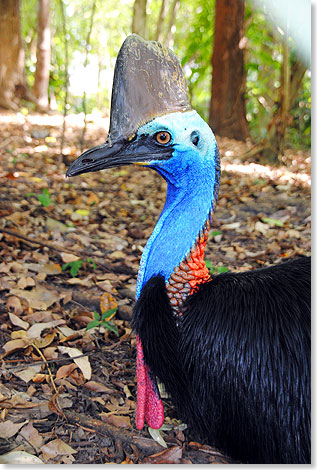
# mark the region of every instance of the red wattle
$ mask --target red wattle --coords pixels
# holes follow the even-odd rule
[[[150,370],[145,364],[143,350],[140,338],[136,335],[137,355],[137,397],[136,420],[136,425],[137,429],[142,429],[144,426],[144,419],[150,427],[158,430],[162,425],[164,421],[164,410],[162,402],[160,398],[156,383],[154,383],[150,376]]]

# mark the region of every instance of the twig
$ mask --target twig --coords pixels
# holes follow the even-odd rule
[[[45,364],[48,371],[51,382],[55,392],[55,394],[58,394],[58,392],[50,369],[46,359],[42,352],[41,351],[35,344],[36,343],[32,343],[32,345],[36,350],[41,357]]]
[[[134,445],[142,452],[146,455],[151,455],[161,451],[162,447],[152,439],[145,438],[137,432],[127,429],[119,428],[104,422],[98,419],[95,419],[71,410],[65,410],[65,414],[68,421],[71,424],[83,426],[92,430],[103,436],[107,436],[114,440],[116,445]]]
[[[95,258],[97,257],[102,258],[106,255],[100,255],[96,253],[92,253],[81,250],[79,254],[79,252],[70,248],[62,247],[48,243],[41,242],[21,235],[16,232],[6,229],[0,227],[0,233],[4,233],[21,239],[27,242],[39,245],[50,249],[57,252],[65,252],[73,254],[81,258],[84,256],[89,257]],[[95,261],[96,265],[107,272],[110,272],[116,274],[125,274],[132,275],[136,274],[134,270],[128,266],[124,266],[120,267],[114,266],[111,267],[108,263]]]
[[[81,250],[79,254],[79,252],[70,248],[65,247],[61,247],[57,245],[54,245],[48,242],[44,242],[38,241],[28,237],[22,235],[16,232],[7,229],[1,228],[0,227],[0,232],[19,238],[27,242],[49,248],[50,249],[59,252],[65,252],[73,254],[81,258],[83,255],[89,257],[104,257],[104,255],[97,254],[92,252],[87,252],[83,250]],[[101,266],[106,267],[106,265],[97,263],[97,264]],[[111,270],[111,268],[107,266],[107,269]]]
[[[119,341],[109,346],[104,347],[95,349],[95,350],[87,352],[77,356],[54,359],[48,360],[38,361],[30,363],[26,363],[25,361],[21,360],[22,363],[18,365],[10,366],[6,366],[6,370],[11,371],[9,370],[18,369],[25,366],[30,367],[39,365],[44,364],[51,364],[49,363],[55,364],[65,362],[72,361],[76,359],[95,354],[98,352],[113,350],[123,342],[120,337]],[[7,360],[4,362],[12,362],[16,360],[14,360]]]

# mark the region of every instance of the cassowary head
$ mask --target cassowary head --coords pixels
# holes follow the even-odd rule
[[[123,165],[134,164],[150,167],[155,170],[175,188],[182,186],[188,190],[195,189],[198,179],[208,178],[210,184],[214,184],[218,178],[219,166],[219,158],[217,146],[214,136],[209,126],[195,111],[190,109],[184,76],[178,60],[172,51],[155,42],[146,41],[136,35],[131,35],[126,39],[121,48],[116,63],[112,95],[110,125],[109,135],[106,143],[88,150],[73,163],[67,172],[67,177]]]

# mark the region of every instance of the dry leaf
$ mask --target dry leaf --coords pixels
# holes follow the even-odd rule
[[[21,315],[23,311],[20,300],[18,297],[14,296],[9,296],[6,303],[6,306],[9,311],[13,311],[16,315]]]
[[[59,263],[50,263],[49,264],[45,264],[43,267],[43,271],[40,272],[47,274],[48,275],[56,275],[62,273],[62,269]]]
[[[17,284],[17,287],[20,289],[24,289],[27,287],[31,287],[35,286],[35,282],[33,278],[31,277],[24,277],[20,278]]]
[[[42,366],[40,365],[42,364],[37,364],[39,365],[30,366],[20,371],[13,372],[14,374],[15,375],[25,382],[27,383],[34,378],[34,376],[40,372]]]
[[[24,349],[26,347],[30,344],[30,340],[27,338],[25,339],[17,339],[9,341],[4,345],[2,347],[5,353],[2,355],[1,354],[1,358],[3,358],[12,353],[20,349]]]
[[[66,281],[68,284],[75,285],[82,285],[88,287],[92,285],[91,275],[90,275],[84,279],[76,278],[77,277],[69,279]]]
[[[36,339],[34,341],[35,346],[36,346],[40,349],[45,348],[50,345],[53,341],[56,335],[56,332],[52,331],[54,332],[47,334],[44,338]]]
[[[46,289],[42,286],[36,286],[32,291],[26,291],[18,289],[12,289],[10,292],[18,297],[26,299],[28,303],[29,307],[39,310],[45,310],[58,301],[64,296],[56,291]]]
[[[31,326],[29,330],[27,331],[29,339],[30,338],[34,338],[38,339],[41,335],[42,331],[46,329],[55,327],[65,323],[65,320],[60,319],[62,320],[55,320],[48,322],[35,324]]]
[[[99,199],[97,195],[95,193],[91,192],[89,192],[88,199],[87,201],[89,205],[97,204],[99,203]]]
[[[84,377],[88,380],[91,378],[91,372],[92,374],[91,368],[88,357],[79,357],[81,358],[74,359],[74,361],[80,369],[82,372]],[[79,356],[83,354],[79,349],[75,348],[66,347],[62,346],[58,346],[58,348],[62,353],[67,354],[71,357],[74,357]]]
[[[56,379],[59,379],[64,378],[70,375],[77,366],[76,364],[72,363],[72,364],[61,366],[56,372]]]
[[[43,439],[39,432],[35,429],[31,423],[29,423],[21,429],[20,434],[24,438],[36,449],[39,449],[43,444]]]
[[[80,259],[79,257],[74,255],[70,253],[66,253],[62,252],[61,255],[61,257],[64,263],[67,263],[79,260]]]
[[[58,354],[56,350],[56,347],[52,346],[53,347],[48,347],[46,348],[42,351],[46,359],[50,360],[59,358],[58,357]]]
[[[56,439],[51,441],[43,446],[41,448],[42,453],[45,460],[54,459],[56,456],[61,455],[71,455],[77,453],[77,451],[75,450],[67,444],[60,439]]]
[[[43,463],[39,458],[34,455],[31,454],[24,451],[13,451],[0,455],[0,463],[1,465],[12,464],[16,465],[19,464],[24,465],[43,464]]]
[[[10,420],[8,420],[4,422],[0,422],[0,434],[1,438],[6,439],[11,437],[15,435],[24,425],[28,423],[28,420],[22,423],[15,423]]]
[[[126,428],[131,427],[131,425],[130,418],[126,416],[114,415],[108,415],[106,419],[106,421],[107,423],[117,427]]]
[[[161,446],[167,448],[167,445],[159,429],[154,429],[150,427],[148,428],[149,432],[150,436],[151,434],[152,439],[159,443]]]
[[[106,292],[105,292],[101,295],[100,300],[100,309],[102,313],[103,313],[111,309],[117,308],[118,306],[114,298],[110,293]],[[111,316],[107,318],[107,321],[111,320],[115,315],[116,313],[115,311]]]
[[[155,454],[152,455],[145,459],[144,463],[155,464],[179,464],[181,463],[182,455],[182,448],[179,446],[173,446],[159,453]]]
[[[30,326],[28,322],[26,322],[21,319],[16,315],[12,313],[9,313],[9,317],[12,324],[19,327],[25,329],[23,330],[27,330],[29,327]]]
[[[52,412],[64,417],[66,417],[65,416],[61,407],[61,405],[58,400],[58,392],[54,394],[52,398],[49,402],[48,404],[49,408]],[[71,403],[72,405],[72,402]]]
[[[224,230],[234,230],[240,227],[240,222],[232,222],[234,223],[226,224],[221,225],[221,229]]]
[[[113,391],[113,390],[103,384],[93,381],[89,381],[84,384],[84,388],[85,387],[92,391],[99,393],[112,393]]]

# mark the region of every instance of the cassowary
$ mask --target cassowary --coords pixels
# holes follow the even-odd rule
[[[164,419],[163,407],[157,386],[156,377],[163,382],[180,417],[199,438],[214,446],[233,458],[244,463],[310,463],[310,259],[303,258],[244,273],[226,273],[211,277],[204,263],[204,253],[219,187],[220,175],[219,153],[213,133],[204,120],[190,106],[183,73],[175,54],[160,44],[144,40],[136,35],[131,35],[123,43],[116,62],[111,105],[110,129],[106,143],[85,152],[69,167],[68,176],[124,165],[134,164],[153,169],[167,181],[168,188],[165,206],[143,253],[137,283],[136,301],[132,322],[137,338],[137,379],[138,391],[136,427],[142,429],[145,419],[151,428],[160,428]]]

